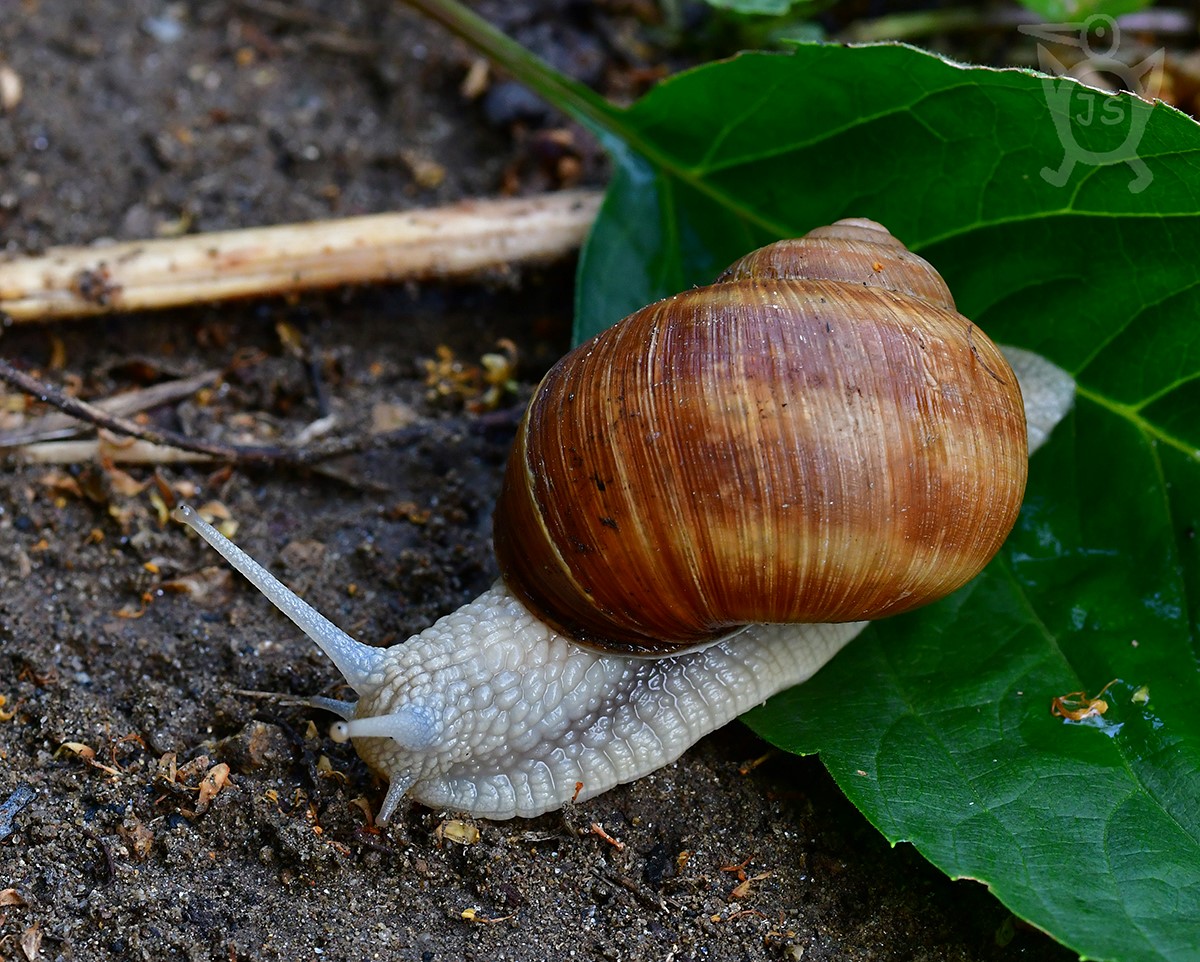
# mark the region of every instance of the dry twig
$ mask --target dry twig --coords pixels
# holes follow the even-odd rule
[[[119,442],[102,434],[99,439],[28,444],[19,449],[24,459],[44,463],[77,463],[103,457],[113,463],[163,464],[202,461],[215,461],[251,465],[312,467],[339,457],[374,449],[401,447],[429,438],[440,438],[444,444],[457,433],[455,428],[424,420],[388,433],[361,434],[306,444],[303,436],[291,445],[240,445],[201,441],[177,433],[142,425],[67,394],[57,388],[16,369],[0,357],[0,380],[106,433],[134,439],[130,442]],[[519,409],[507,409],[472,418],[467,429],[473,432],[513,431],[522,413]]]
[[[515,264],[557,258],[580,246],[597,212],[602,195],[581,189],[528,198],[470,201],[442,208],[98,246],[53,248],[44,255],[0,262],[0,312],[21,323],[64,317],[158,309],[244,297],[273,295],[341,285],[470,275]]]
[[[15,368],[0,358],[0,380],[72,416],[113,434],[130,437],[154,445],[167,446],[219,461],[247,464],[265,464],[303,466],[315,464],[343,455],[360,451],[380,442],[380,437],[347,437],[300,447],[261,445],[236,445],[202,441],[171,431],[140,424],[72,396]],[[163,463],[164,458],[158,457],[154,463]]]
[[[216,368],[191,377],[176,379],[147,387],[117,394],[94,402],[96,407],[110,414],[128,416],[185,398],[216,381],[223,373]],[[70,438],[88,427],[77,418],[63,413],[51,413],[34,419],[12,430],[0,433],[0,449]]]

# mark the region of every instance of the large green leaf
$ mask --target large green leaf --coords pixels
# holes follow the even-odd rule
[[[789,55],[746,55],[672,78],[624,112],[585,96],[549,96],[598,131],[617,160],[613,182],[581,263],[578,322],[583,335],[656,298],[702,282],[750,247],[852,214],[877,218],[943,271],[962,309],[1000,341],[1036,349],[1075,375],[1080,387],[1076,409],[1032,461],[1028,499],[1003,554],[976,581],[941,604],[873,626],[813,680],[774,700],[747,718],[762,735],[795,752],[818,752],[846,792],[890,840],[908,839],[948,874],[982,879],[1011,909],[1092,959],[1200,959],[1200,686],[1196,640],[1200,577],[1200,351],[1200,127],[1173,110],[1026,73],[957,66],[912,48],[810,46]],[[1051,716],[1052,699],[1077,690],[1096,692],[1111,680],[1108,713],[1079,723]],[[520,75],[529,76],[529,60],[481,41]]]
[[[794,752],[818,752],[847,793],[890,840],[908,839],[949,874],[983,879],[1016,912],[1090,957],[1109,959],[1200,959],[1200,690],[1193,628],[1200,584],[1194,540],[1200,514],[1200,298],[1195,281],[1200,254],[1199,128],[1177,112],[1126,98],[1106,99],[1072,83],[1011,71],[964,69],[910,48],[804,47],[791,56],[750,55],[696,70],[663,84],[620,118],[654,149],[624,157],[586,251],[579,312],[586,327],[600,327],[647,300],[709,278],[729,259],[758,243],[854,213],[879,218],[942,269],[965,312],[1000,340],[1036,349],[1075,374],[1081,387],[1076,411],[1034,461],[1027,505],[1003,554],[977,582],[939,606],[874,626],[816,678],[749,716],[755,730]],[[1053,697],[1081,689],[1095,692],[1113,678],[1108,714],[1085,723],[1065,722],[1049,713]],[[1124,119],[1120,126],[1072,122],[1088,109]]]
[[[909,839],[949,874],[985,880],[1013,910],[1090,957],[1109,959],[1200,959],[1200,692],[1193,627],[1200,585],[1194,540],[1200,516],[1200,293],[1194,284],[1200,249],[1200,186],[1195,175],[1200,130],[1186,117],[1127,98],[1108,100],[1066,81],[955,66],[906,47],[806,47],[787,57],[747,56],[691,72],[662,85],[621,117],[653,150],[623,161],[587,250],[581,278],[580,316],[589,327],[600,327],[643,302],[706,278],[747,247],[853,213],[879,218],[944,271],[964,311],[1000,340],[1037,349],[1076,375],[1082,389],[1076,411],[1035,461],[1026,509],[1004,553],[977,582],[943,604],[872,628],[821,674],[749,717],[753,727],[783,748],[820,754],[849,796],[891,840]],[[1095,692],[1114,677],[1102,723],[1067,723],[1049,713],[1053,697],[1081,689]],[[1124,118],[1122,125],[1081,125],[1086,108]],[[633,263],[619,240],[638,239]],[[1144,685],[1150,701],[1132,701]]]

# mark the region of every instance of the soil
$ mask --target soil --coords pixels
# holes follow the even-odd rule
[[[521,402],[568,339],[572,264],[562,263],[464,285],[360,289],[301,299],[6,329],[4,357],[89,399],[212,368],[226,372],[218,387],[149,414],[152,423],[204,437],[283,440],[330,412],[340,433],[364,430],[379,417],[417,417],[416,440],[342,460],[322,472],[191,465],[117,469],[97,462],[58,467],[8,460],[0,488],[0,959],[429,960],[656,959],[1063,960],[1074,956],[1016,920],[977,883],[948,881],[905,844],[891,849],[840,794],[818,762],[773,754],[745,775],[739,767],[767,750],[738,724],[705,739],[675,765],[592,801],[532,820],[477,822],[412,805],[384,832],[367,822],[383,792],[352,751],[327,739],[328,715],[256,692],[338,695],[333,668],[254,592],[161,513],[162,499],[183,494],[227,507],[242,545],[356,637],[392,644],[481,591],[496,576],[489,546],[490,510]],[[57,244],[306,220],[603,181],[602,160],[581,134],[503,82],[475,101],[459,92],[473,55],[408,10],[383,0],[156,2],[152,0],[9,0],[0,11],[0,58],[24,83],[20,103],[0,118],[0,237],[13,255]],[[557,64],[618,97],[655,74],[635,5],[523,2],[479,4],[480,12]],[[519,387],[485,415],[471,410],[479,392],[467,374],[431,388],[423,360],[451,357],[471,370],[504,337],[517,344]],[[43,409],[2,394],[4,426]]]

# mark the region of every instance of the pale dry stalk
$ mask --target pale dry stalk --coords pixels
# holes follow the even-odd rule
[[[468,276],[529,262],[554,260],[580,247],[602,200],[600,192],[577,190],[526,198],[468,201],[440,208],[105,245],[53,248],[38,257],[19,257],[0,263],[0,312],[18,323],[117,312],[143,311],[249,297],[261,297],[343,285]]]

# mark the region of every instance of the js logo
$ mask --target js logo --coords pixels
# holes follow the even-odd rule
[[[1156,94],[1164,53],[1161,49],[1133,66],[1116,58],[1120,43],[1120,28],[1112,18],[1096,14],[1082,23],[1048,24],[1019,27],[1020,31],[1051,44],[1080,50],[1080,54],[1069,67],[1043,44],[1038,45],[1039,67],[1048,75],[1042,83],[1065,157],[1057,170],[1047,166],[1040,173],[1047,182],[1058,187],[1065,185],[1076,164],[1099,167],[1127,162],[1135,175],[1129,186],[1130,193],[1142,192],[1154,177],[1137,152],[1148,117],[1148,110],[1135,110],[1131,96],[1114,94],[1086,85],[1087,78],[1102,74],[1114,79],[1135,96],[1151,101]],[[1079,143],[1082,136],[1091,144],[1104,143],[1103,150]],[[1091,136],[1088,128],[1100,128]]]

